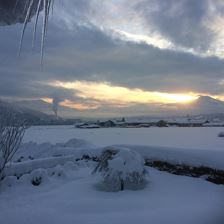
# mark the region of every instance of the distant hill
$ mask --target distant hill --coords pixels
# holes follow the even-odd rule
[[[135,116],[133,111],[141,111],[139,110],[145,111],[143,116],[147,116],[149,115],[156,116],[184,116],[188,114],[191,115],[215,114],[224,114],[224,102],[213,98],[208,96],[201,96],[194,101],[190,103],[182,104],[184,103],[168,104],[152,104],[148,105],[148,109],[144,105],[141,106],[137,105],[133,108],[128,106],[123,112],[120,108],[120,112],[126,116]],[[25,108],[31,110],[39,111],[49,115],[53,115],[52,104],[46,102],[42,100],[26,100],[22,101],[17,101],[12,103],[18,108]],[[78,111],[74,109],[67,107],[63,106],[59,106],[58,111],[59,116],[64,117],[71,118],[84,116],[89,111]],[[98,110],[92,112],[92,116],[102,114],[102,111]],[[109,108],[110,111],[115,110],[114,108]],[[148,111],[148,115],[146,114],[147,109]]]
[[[23,119],[27,121],[29,125],[35,125],[50,124],[54,124],[56,121],[55,117],[51,115],[48,115],[44,113],[34,110],[26,108],[20,107],[19,107],[16,105],[0,100],[0,114],[2,115],[10,113],[14,113],[18,118],[19,119]]]
[[[21,108],[31,109],[32,110],[39,111],[46,114],[54,116],[54,114],[51,103],[48,103],[42,100],[25,100],[21,101],[14,101],[13,103],[16,107]],[[69,118],[73,118],[76,116],[80,116],[80,112],[74,109],[72,109],[68,107],[63,106],[59,106],[58,109],[58,113],[59,117]]]
[[[157,117],[184,116],[191,115],[189,116],[205,115],[211,117],[219,117],[224,115],[224,102],[213,98],[208,96],[200,96],[198,99],[190,103],[168,104],[161,104],[139,105],[134,106],[136,107],[119,108],[119,110],[116,108],[101,108],[96,110],[86,111],[81,111],[77,110],[67,107],[63,106],[59,106],[58,113],[60,120],[64,122],[70,118],[74,119],[78,118],[82,119],[90,117],[90,113],[92,117],[103,118],[107,111],[112,112],[116,112],[116,116],[107,116],[110,117],[131,117],[135,116],[140,117],[146,117],[151,116]],[[52,104],[46,102],[42,100],[24,100],[22,101],[16,101],[9,103],[4,102],[0,100],[0,109],[9,106],[24,116],[28,117],[34,123],[40,123],[42,122],[47,123],[55,122],[55,119],[59,122],[55,117],[52,108]],[[142,111],[142,114],[138,114],[138,111]],[[105,110],[105,113],[102,112]]]
[[[14,101],[13,104],[18,108],[22,108],[32,110],[39,111],[46,114],[51,115],[53,115],[52,104],[46,102],[42,100],[23,100],[21,101]]]
[[[74,118],[64,118],[58,117],[56,118],[52,111],[51,106],[51,104],[44,102],[46,101],[39,100],[10,102],[6,102],[2,100],[0,100],[0,115],[12,112],[19,118],[27,121],[29,125],[72,125],[77,122],[80,122],[80,119]],[[49,113],[50,114],[48,114],[41,111],[45,111]]]

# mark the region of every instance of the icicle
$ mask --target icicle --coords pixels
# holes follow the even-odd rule
[[[19,50],[19,56],[21,53],[22,45],[25,31],[28,21],[30,17],[31,9],[33,5],[33,1],[35,0],[31,0],[28,10],[26,14],[26,16],[23,27],[21,35],[20,43]]]
[[[32,48],[34,48],[34,46],[36,35],[37,26],[40,12],[41,8],[42,0],[39,0],[37,9],[35,22],[34,26],[33,39],[32,44]]]
[[[49,16],[50,8],[52,0],[48,0],[48,8],[47,13],[49,18]]]
[[[53,16],[54,8],[54,0],[52,0],[51,9],[52,14]]]
[[[23,12],[25,16],[25,20],[23,24],[23,28],[21,34],[21,36],[19,48],[19,56],[21,53],[22,47],[25,31],[29,20],[31,16],[31,12],[35,9],[36,16],[34,24],[33,33],[32,47],[34,47],[36,36],[38,22],[41,10],[42,10],[42,4],[43,6],[43,21],[41,39],[41,64],[43,64],[43,60],[45,43],[47,30],[48,26],[48,22],[50,11],[51,8],[53,13],[54,4],[54,0],[26,0]],[[15,8],[16,8],[18,3],[21,0],[17,0]],[[36,5],[34,4],[37,4],[37,8],[35,7]]]
[[[46,0],[48,1],[47,8],[47,18],[46,25],[45,30],[46,28],[46,32],[47,34],[48,26],[48,22],[50,10],[51,0]]]
[[[47,17],[47,4],[48,0],[43,0],[44,2],[44,11],[43,20],[42,31],[41,46],[41,66],[43,63],[43,58],[45,42],[46,29]]]
[[[48,26],[48,22],[49,14],[50,10],[51,0],[44,0],[44,14],[43,21],[42,34],[41,49],[41,66],[43,63],[44,49],[45,45],[46,35]]]
[[[16,3],[14,7],[13,11],[15,14],[15,11],[18,5],[18,2],[21,0],[16,0]]]
[[[26,0],[26,1],[23,11],[23,15],[24,15],[28,14],[26,13],[28,5],[28,4],[30,0]]]

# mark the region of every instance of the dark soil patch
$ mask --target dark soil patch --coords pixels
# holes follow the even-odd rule
[[[161,171],[166,171],[173,174],[178,175],[186,176],[195,177],[199,178],[200,177],[205,179],[206,180],[215,184],[219,184],[224,185],[224,172],[223,170],[219,170],[208,167],[203,166],[197,167],[186,165],[173,164],[163,161],[154,161],[147,159],[145,161],[145,165],[148,166],[153,167]]]

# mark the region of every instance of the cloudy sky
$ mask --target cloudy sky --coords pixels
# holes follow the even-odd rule
[[[34,49],[32,46],[34,18],[27,26],[21,55],[18,57],[19,42],[22,28],[22,24],[16,24],[8,26],[0,25],[0,97],[6,100],[43,99],[50,102],[53,97],[57,97],[63,105],[74,109],[75,114],[85,114],[95,116],[99,114],[112,115],[121,113],[144,114],[150,114],[150,109],[154,105],[165,105],[169,103],[187,103],[197,98],[198,95],[209,95],[224,101],[224,2],[219,0],[112,0],[55,0],[54,11],[50,13],[43,68],[40,64],[41,21],[39,21]],[[4,19],[0,17],[0,24]]]

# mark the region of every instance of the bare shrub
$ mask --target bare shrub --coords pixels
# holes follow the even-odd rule
[[[13,157],[19,148],[20,145],[24,135],[27,126],[25,121],[18,118],[16,114],[12,112],[8,112],[1,115],[0,116],[0,180],[4,178],[4,172],[6,165],[7,164],[12,161]]]

